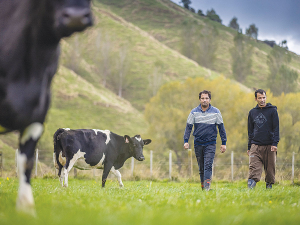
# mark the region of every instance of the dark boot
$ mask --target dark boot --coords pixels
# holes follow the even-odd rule
[[[204,189],[204,182],[201,182],[201,186],[203,192]]]
[[[206,179],[204,182],[204,190],[209,191],[210,189],[211,180],[210,179]]]
[[[249,189],[253,189],[256,185],[256,182],[252,179],[248,179],[248,187]]]
[[[272,189],[272,184],[267,182],[266,185],[266,189]]]

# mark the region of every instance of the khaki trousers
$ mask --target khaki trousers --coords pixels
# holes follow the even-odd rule
[[[253,144],[252,143],[251,148],[249,154],[249,178],[247,179],[253,179],[255,182],[259,182],[261,177],[262,172],[262,168],[264,168],[265,174],[265,182],[273,184],[275,183],[275,174],[276,156],[277,152],[275,152],[271,151],[271,145],[261,146]]]

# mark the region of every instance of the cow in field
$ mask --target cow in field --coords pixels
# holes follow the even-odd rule
[[[92,25],[91,4],[90,0],[0,0],[0,133],[6,133],[12,131],[20,131],[18,164],[19,166],[19,188],[17,200],[17,208],[23,211],[34,212],[34,202],[30,180],[33,164],[34,151],[37,143],[43,131],[43,125],[50,102],[50,84],[58,66],[58,61],[60,52],[59,43],[61,38],[69,36],[74,32],[81,31]]]
[[[120,187],[123,187],[123,185],[120,172],[118,171],[123,165],[128,158],[133,157],[141,162],[145,159],[143,155],[143,146],[152,143],[150,139],[143,140],[140,135],[136,135],[133,137],[129,137],[128,135],[122,136],[116,134],[108,130],[84,129],[73,130],[60,128],[55,133],[53,138],[54,140],[54,159],[55,167],[59,170],[58,174],[61,184],[66,187],[68,186],[68,175],[72,167],[84,170],[96,168],[97,169],[103,169],[102,182],[102,187],[105,187],[105,183],[109,173],[111,171],[115,174],[118,180]]]

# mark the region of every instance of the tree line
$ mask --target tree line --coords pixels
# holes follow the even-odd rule
[[[187,9],[193,13],[197,13],[199,16],[203,16],[206,17],[211,20],[214,21],[218,22],[222,24],[222,20],[220,17],[213,8],[211,10],[207,10],[206,14],[206,16],[200,8],[197,12],[194,8],[190,7],[190,4],[193,2],[190,0],[181,0],[181,2],[179,2],[183,4],[183,7]],[[246,28],[245,33],[245,35],[252,38],[256,40],[258,39],[258,27],[253,23],[254,24],[250,24],[248,28]],[[242,33],[242,29],[240,27],[237,21],[237,17],[233,17],[227,26],[237,31],[238,32]],[[278,42],[278,46],[288,49],[287,42],[288,41],[284,40],[279,43]],[[264,40],[263,42],[273,47],[277,43],[274,41]]]
[[[183,21],[183,36],[182,53],[195,61],[200,65],[213,70],[215,69],[215,59],[217,58],[218,38],[218,29],[213,24],[212,28],[208,28],[208,26],[200,26],[194,21]],[[286,93],[298,91],[297,81],[299,77],[297,71],[293,70],[289,67],[291,60],[291,56],[288,50],[287,41],[284,40],[276,46],[275,42],[265,40],[264,42],[272,47],[271,51],[268,55],[267,66],[268,64],[269,73],[266,82],[266,87],[270,89],[275,95],[279,95],[283,92]],[[228,26],[236,31],[233,42],[235,46],[230,49],[231,60],[232,78],[242,83],[247,85],[247,79],[250,79],[252,75],[253,57],[254,48],[251,40],[257,40],[258,36],[258,29],[253,23],[246,30],[244,36],[238,23],[238,19],[233,17]],[[207,11],[206,17],[214,21],[222,23],[222,21],[213,9]],[[192,11],[196,11],[190,7],[191,1],[189,0],[182,0],[181,2],[185,8]],[[202,16],[205,16],[200,9],[197,13]]]
[[[195,21],[187,19],[182,23],[182,54],[195,61],[202,66],[210,69],[215,70],[216,66],[217,51],[219,47],[220,40],[219,29],[214,25],[209,26],[207,25],[200,25]],[[267,57],[267,64],[269,72],[267,76],[264,80],[266,86],[265,87],[270,89],[273,94],[277,96],[283,92],[286,93],[298,91],[298,85],[297,81],[299,76],[297,72],[289,67],[292,57],[287,48],[275,45],[269,53]],[[253,61],[254,47],[253,38],[244,35],[240,32],[237,31],[233,39],[233,47],[230,48],[232,78],[246,85],[253,76]]]

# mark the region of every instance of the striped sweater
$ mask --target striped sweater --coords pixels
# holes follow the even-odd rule
[[[188,142],[193,126],[194,126],[194,130],[193,134],[194,138],[194,145],[205,145],[216,144],[217,134],[217,125],[219,130],[219,131],[222,142],[222,145],[226,145],[226,141],[227,141],[225,129],[221,113],[218,109],[210,105],[206,111],[202,111],[201,104],[199,106],[193,109],[189,115],[184,135],[184,143]]]

